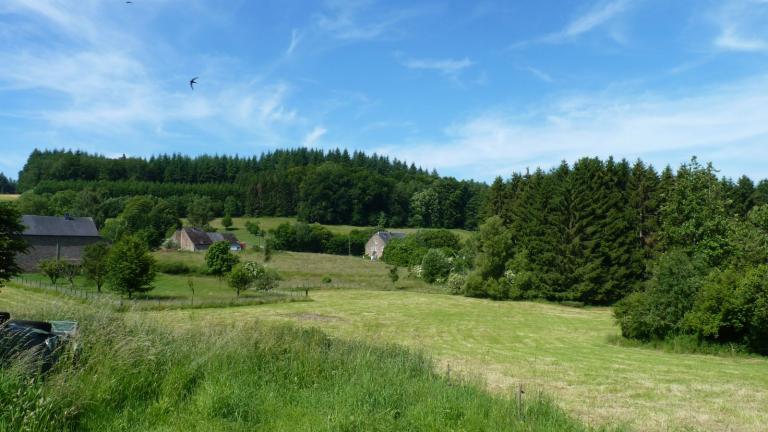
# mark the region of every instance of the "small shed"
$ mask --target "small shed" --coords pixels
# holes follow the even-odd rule
[[[18,255],[17,263],[25,271],[36,271],[40,261],[50,259],[60,259],[80,263],[85,246],[100,241],[101,239],[93,219],[89,217],[52,216],[22,215],[21,221],[25,228],[22,236],[29,246],[28,253]]]
[[[396,238],[401,238],[405,237],[405,233],[384,231],[379,231],[372,235],[372,236],[367,242],[365,248],[365,254],[371,258],[371,260],[377,260],[382,256],[384,249],[391,239]]]
[[[214,243],[220,241],[226,241],[230,243],[230,250],[239,252],[242,248],[242,243],[240,243],[234,234],[230,233],[207,232],[197,228],[189,227],[178,229],[172,236],[172,240],[177,246],[179,250],[188,251],[205,251]]]

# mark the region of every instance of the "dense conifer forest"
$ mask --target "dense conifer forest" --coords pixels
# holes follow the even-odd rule
[[[339,150],[327,151],[299,148],[266,153],[257,157],[160,155],[146,159],[130,157],[110,158],[78,151],[33,151],[19,176],[18,187],[19,192],[32,191],[37,195],[54,194],[64,191],[88,191],[106,199],[147,194],[167,199],[183,218],[194,199],[201,196],[214,200],[214,215],[298,216],[302,221],[335,224],[461,228],[475,228],[486,184],[470,181],[462,181],[428,172],[411,164],[381,156]],[[36,209],[39,213],[54,212],[64,209]],[[82,213],[76,207],[70,213]]]

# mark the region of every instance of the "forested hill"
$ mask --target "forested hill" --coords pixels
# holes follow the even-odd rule
[[[148,159],[132,157],[111,158],[79,151],[33,151],[19,176],[18,187],[20,192],[32,190],[38,195],[69,191],[91,191],[105,199],[150,194],[168,200],[181,217],[185,215],[191,202],[200,195],[213,199],[216,214],[278,216],[298,215],[304,221],[336,224],[470,228],[476,227],[486,184],[438,176],[414,165],[382,156],[338,150],[328,151],[298,148],[271,152],[251,157],[205,155],[192,157],[179,154],[154,156]]]

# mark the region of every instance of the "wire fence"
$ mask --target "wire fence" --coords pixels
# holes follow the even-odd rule
[[[71,284],[53,284],[46,281],[19,276],[12,279],[17,284],[26,287],[55,292],[62,295],[100,304],[108,304],[119,309],[166,309],[194,307],[209,307],[254,305],[277,302],[287,300],[295,301],[300,300],[309,300],[310,287],[295,287],[275,289],[261,293],[257,296],[235,296],[230,298],[212,299],[202,299],[191,296],[187,298],[176,298],[170,299],[143,297],[128,299],[112,293],[100,292],[78,288]]]

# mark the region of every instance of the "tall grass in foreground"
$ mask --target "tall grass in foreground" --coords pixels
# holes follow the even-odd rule
[[[0,431],[120,430],[125,431],[226,430],[341,431],[464,430],[578,431],[587,429],[541,398],[531,397],[522,408],[522,417],[513,400],[495,397],[466,382],[451,381],[435,373],[429,359],[396,347],[375,347],[331,338],[320,331],[257,324],[185,330],[166,330],[139,320],[138,315],[126,316],[79,306],[67,311],[26,313],[37,318],[72,318],[80,321],[82,351],[78,358],[65,357],[45,379],[25,373],[23,361],[0,371]]]

